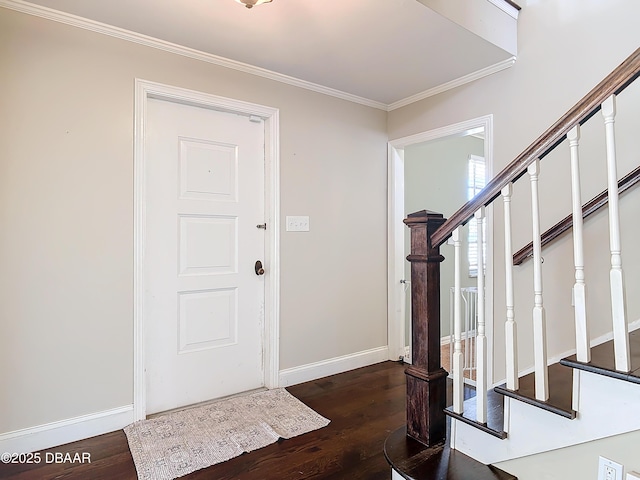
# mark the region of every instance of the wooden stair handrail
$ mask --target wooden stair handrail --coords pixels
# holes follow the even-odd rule
[[[572,228],[573,224],[572,215],[569,215],[550,228],[541,235],[541,243],[543,247],[556,239]],[[586,218],[597,211],[608,203],[608,191],[605,190],[583,205],[582,210],[582,217]],[[619,180],[618,185],[618,192],[621,194],[640,182],[640,166]],[[532,255],[533,247],[533,243],[531,242],[518,251],[513,256],[513,265],[521,265],[526,259]]]
[[[533,143],[520,154],[489,182],[484,189],[452,215],[431,237],[432,246],[437,247],[443,244],[451,235],[454,229],[468,221],[480,207],[489,205],[493,200],[499,196],[503,187],[509,183],[515,181],[525,173],[528,166],[536,160],[544,157],[563,141],[568,131],[576,125],[584,123],[595,113],[599,110],[603,101],[613,94],[618,94],[637,78],[640,73],[640,47],[623,62]]]

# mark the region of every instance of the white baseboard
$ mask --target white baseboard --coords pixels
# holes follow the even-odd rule
[[[388,347],[384,346],[322,361],[282,370],[279,373],[279,387],[285,387],[348,371],[388,360]]]
[[[118,430],[133,422],[133,404],[122,407],[28,428],[6,433],[0,434],[0,452],[19,453],[27,453],[54,447],[68,443]]]

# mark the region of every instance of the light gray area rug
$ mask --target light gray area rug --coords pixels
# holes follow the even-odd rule
[[[133,423],[124,429],[136,468],[139,480],[170,480],[263,447],[275,442],[280,438],[288,439],[326,426],[329,421],[305,405],[282,388],[249,394],[169,413]]]

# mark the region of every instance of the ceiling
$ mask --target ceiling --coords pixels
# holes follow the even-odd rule
[[[340,92],[384,106],[392,105],[509,59],[510,54],[440,15],[416,0],[278,0],[250,9],[230,0],[31,0],[36,4],[253,66]]]

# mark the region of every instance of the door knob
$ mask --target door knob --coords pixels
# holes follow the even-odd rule
[[[259,259],[255,264],[255,271],[256,275],[264,275],[265,271],[263,267],[262,263]]]

